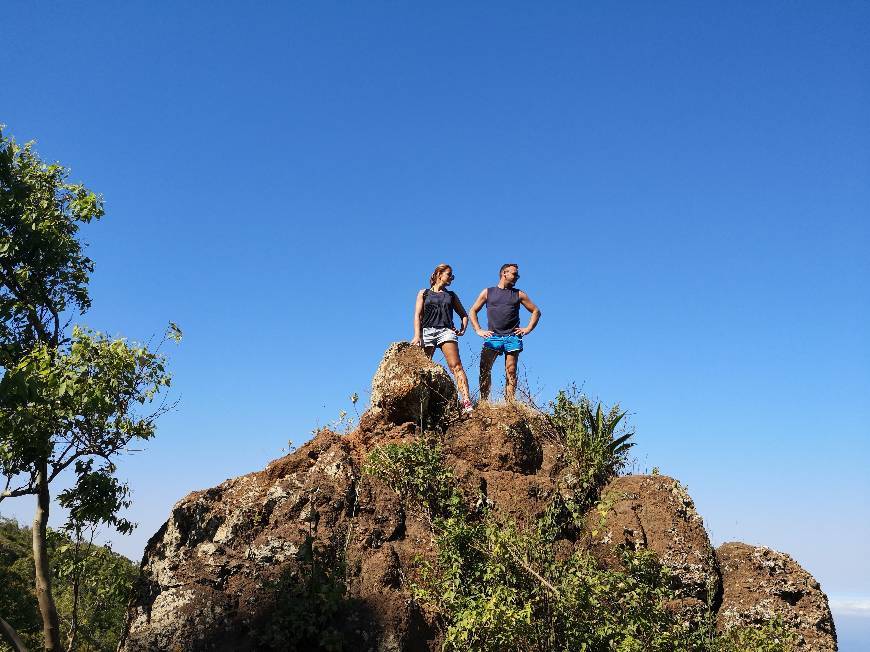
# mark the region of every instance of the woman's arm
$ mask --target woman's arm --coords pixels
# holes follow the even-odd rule
[[[413,320],[414,328],[414,336],[411,342],[412,345],[421,346],[422,344],[422,337],[421,324],[424,301],[423,298],[424,294],[424,290],[420,290],[418,293],[415,304]]]
[[[454,309],[461,318],[461,327],[456,331],[458,336],[463,336],[468,326],[468,315],[457,294],[451,292],[453,300],[452,304]]]

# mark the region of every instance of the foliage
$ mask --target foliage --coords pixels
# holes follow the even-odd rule
[[[32,142],[20,147],[13,139],[4,138],[0,124],[0,339],[3,343],[1,364],[14,360],[38,340],[54,345],[59,343],[63,329],[60,322],[66,310],[86,311],[90,306],[87,283],[94,264],[84,253],[83,247],[77,237],[80,225],[101,218],[104,214],[102,198],[81,185],[68,182],[69,171],[58,163],[44,164],[34,151]]]
[[[590,400],[584,395],[578,395],[576,390],[560,391],[551,405],[550,420],[554,427],[558,441],[563,444],[568,461],[576,476],[574,501],[584,510],[592,506],[597,499],[601,489],[626,466],[628,458],[628,452],[634,444],[628,441],[635,433],[631,430],[616,430],[626,414],[616,403],[606,414],[600,401],[594,409]]]
[[[715,652],[788,652],[797,646],[797,637],[780,619],[773,619],[756,627],[748,626],[736,627],[717,636],[712,642],[711,649]]]
[[[0,518],[0,615],[14,627],[25,641],[30,641],[29,635],[35,634],[41,630],[41,622],[33,592],[33,578],[32,547],[29,529],[20,528],[14,520]],[[0,650],[7,650],[0,639]]]
[[[76,483],[58,496],[60,503],[71,510],[71,518],[82,522],[108,524],[123,532],[131,531],[132,525],[116,516],[118,510],[126,505],[127,489],[114,478],[115,465],[108,460],[137,440],[147,440],[153,436],[157,413],[141,416],[135,408],[151,401],[160,389],[171,384],[164,357],[141,346],[76,327],[69,343],[56,348],[43,344],[36,345],[16,361],[9,361],[0,385],[0,471],[10,480],[18,474],[30,475],[30,482],[9,491],[10,496],[33,493],[34,463],[41,459],[47,461],[50,473],[49,482],[71,464],[75,470]]]
[[[116,649],[122,627],[131,585],[137,573],[137,568],[131,561],[113,551],[107,546],[100,546],[60,531],[49,531],[48,544],[52,559],[52,581],[61,623],[68,631],[73,617],[73,601],[77,599],[78,637],[77,649],[81,652],[110,652]],[[34,650],[42,645],[42,627],[33,590],[33,570],[31,530],[20,526],[14,521],[0,518],[0,612],[16,629],[26,643]],[[0,650],[7,650],[0,642]]]
[[[275,604],[258,636],[258,641],[265,649],[286,652],[306,652],[310,651],[339,652],[358,648],[351,631],[352,627],[342,628],[337,624],[354,625],[355,603],[347,597],[343,565],[336,560],[327,558],[315,547],[313,538],[309,535],[297,555],[301,567],[288,569],[275,581],[269,584],[265,589]]]
[[[489,652],[507,650],[528,651],[585,650],[666,651],[689,648],[693,635],[664,607],[671,596],[669,575],[651,553],[623,551],[623,571],[601,569],[588,553],[578,552],[559,562],[554,556],[552,542],[542,538],[539,531],[521,532],[509,525],[489,520],[479,526],[463,527],[454,522],[439,524],[438,536],[439,556],[436,569],[427,569],[430,580],[417,589],[417,598],[434,605],[449,619],[444,649]]]
[[[441,448],[436,435],[428,433],[421,438],[410,443],[388,444],[375,448],[369,455],[367,462],[363,469],[363,474],[378,477],[403,497],[419,504],[425,509],[430,518],[446,515],[459,507],[460,501],[452,473],[443,466]]]

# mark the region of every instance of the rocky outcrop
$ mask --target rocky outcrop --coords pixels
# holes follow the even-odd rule
[[[456,393],[447,371],[427,359],[418,348],[402,342],[389,347],[373,380],[371,409],[363,415],[358,429],[346,436],[323,430],[304,447],[258,471],[191,494],[175,505],[166,524],[148,541],[120,652],[182,651],[186,652],[306,649],[304,631],[328,629],[353,649],[373,652],[440,651],[444,624],[413,601],[409,582],[422,561],[435,559],[430,523],[421,509],[406,503],[377,477],[361,473],[365,458],[377,446],[415,440],[422,425],[442,431],[444,457],[470,507],[481,508],[522,528],[544,513],[556,496],[565,497],[573,485],[560,447],[544,415],[522,404],[481,404],[470,417],[461,418],[455,409]],[[588,515],[585,538],[560,540],[565,555],[582,545],[605,565],[617,563],[614,545],[651,549],[673,572],[682,612],[703,611],[723,600],[717,623],[723,628],[754,620],[757,611],[780,614],[812,646],[833,628],[825,597],[809,575],[789,559],[768,572],[772,581],[761,591],[735,590],[754,566],[723,545],[717,560],[691,498],[676,480],[662,476],[629,476],[613,480],[604,491],[601,509]],[[339,608],[323,623],[304,619],[306,604],[320,599],[342,600]],[[331,594],[305,594],[315,574],[330,578],[340,570],[342,590]],[[282,629],[304,637],[290,648],[277,636]]]
[[[837,649],[835,628],[828,602],[817,581],[788,555],[767,548],[734,542],[723,544],[716,549],[722,580],[723,589],[721,605],[717,613],[717,629],[728,630],[736,626],[761,624],[777,618],[798,636],[796,650],[811,652],[833,652]]]
[[[587,530],[591,547],[597,557],[610,564],[617,564],[613,545],[623,545],[633,550],[650,549],[673,574],[678,596],[705,605],[719,594],[720,582],[715,555],[701,518],[685,488],[675,479],[660,475],[638,475],[615,478],[603,491],[600,508],[587,516]]]
[[[651,550],[671,573],[677,599],[667,606],[683,621],[697,625],[706,617],[711,604],[715,605],[721,586],[716,559],[701,517],[684,487],[675,479],[660,474],[617,477],[604,488],[599,506],[587,515],[583,543],[605,566],[620,567],[617,551],[621,546],[632,550]]]

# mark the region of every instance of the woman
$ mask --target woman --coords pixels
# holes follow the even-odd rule
[[[467,378],[460,359],[458,337],[464,335],[468,322],[468,316],[457,295],[453,292],[446,289],[454,279],[451,266],[441,263],[430,276],[430,289],[420,290],[417,296],[414,314],[414,337],[412,344],[423,347],[427,356],[432,359],[436,347],[440,347],[449,367],[455,378],[462,401],[462,414],[469,414],[472,410]],[[454,328],[453,315],[454,309],[461,317],[461,329]]]

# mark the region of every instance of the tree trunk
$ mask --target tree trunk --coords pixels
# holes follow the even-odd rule
[[[36,593],[43,624],[45,652],[61,652],[59,621],[51,590],[51,574],[47,549],[47,523],[49,515],[50,501],[49,489],[47,479],[47,461],[42,461],[36,480],[38,486],[37,507],[33,523],[32,535],[36,585]]]
[[[15,652],[27,652],[27,650],[14,628],[9,625],[1,616],[0,618],[0,633],[4,639],[8,642]]]

